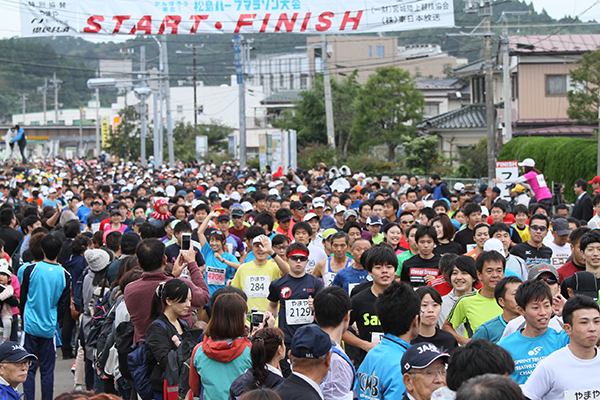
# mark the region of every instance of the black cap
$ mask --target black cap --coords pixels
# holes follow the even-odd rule
[[[303,203],[299,201],[292,201],[290,204],[290,210],[298,209],[302,209],[303,207]]]
[[[19,362],[27,358],[29,358],[33,360],[37,360],[37,357],[33,354],[30,353],[17,343],[11,341],[7,341],[0,344],[0,361],[6,361],[16,363],[14,362]]]
[[[320,327],[314,324],[310,324],[302,327],[297,330],[292,340],[291,353],[293,357],[300,358],[316,359],[328,353],[331,349],[331,340],[328,334],[323,331]]]
[[[443,361],[447,363],[449,358],[449,354],[441,352],[433,343],[423,342],[411,346],[404,354],[401,360],[402,374],[404,374],[411,369],[422,369],[426,368],[438,359],[443,358]]]
[[[566,287],[571,288],[574,293],[575,294],[588,296],[589,297],[596,301],[598,300],[598,287],[597,280],[594,274],[588,271],[579,271],[567,278],[566,277],[564,283]]]
[[[218,216],[217,220],[218,222],[223,221],[230,221],[230,217],[226,214],[220,214],[222,215]]]

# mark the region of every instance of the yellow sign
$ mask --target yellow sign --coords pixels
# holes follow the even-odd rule
[[[105,116],[101,117],[101,126],[102,142],[102,146],[108,146],[109,135],[110,131],[109,124],[109,117]]]

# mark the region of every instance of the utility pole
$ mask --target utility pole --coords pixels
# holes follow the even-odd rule
[[[173,127],[171,110],[170,103],[170,89],[169,78],[168,55],[166,36],[161,35],[160,39],[162,44],[162,53],[164,73],[164,84],[167,119],[168,153],[169,151],[169,165],[172,169],[175,165],[174,153],[173,134]]]
[[[335,148],[335,136],[332,103],[332,98],[328,57],[328,52],[327,37],[324,33],[321,37],[322,44],[321,48],[322,64],[324,80],[325,107],[326,113],[326,123],[328,143],[329,147]]]
[[[510,68],[509,49],[508,30],[507,23],[506,20],[503,29],[502,42],[503,60],[503,80],[504,102],[504,113],[506,136],[506,142],[510,141],[512,138],[512,110],[511,105],[512,95],[510,79]]]
[[[44,86],[37,87],[37,93],[42,94],[43,104],[43,126],[47,125],[47,96],[48,84],[48,80],[49,79],[45,78]]]
[[[56,77],[56,73],[53,73],[53,78],[50,82],[52,83],[52,87],[54,90],[54,98],[55,118],[54,125],[58,125],[59,117],[59,109],[58,96],[58,92],[60,88],[60,84],[62,83],[62,80],[58,80]]]
[[[250,48],[249,44],[253,42],[253,40],[245,40],[242,35],[234,34],[234,48],[235,66],[238,86],[239,108],[239,133],[240,139],[239,143],[240,155],[240,170],[246,169],[246,130],[245,87],[244,74],[246,73],[247,57],[248,57]]]
[[[146,118],[146,97],[145,93],[140,95],[141,103],[140,109],[141,123],[141,147],[140,151],[141,159],[141,163],[143,167],[146,167],[146,135],[147,131]],[[142,74],[143,78],[142,83],[142,87],[146,87],[146,63],[145,46],[140,46],[140,70]]]
[[[488,179],[491,181],[495,177],[496,145],[496,114],[494,106],[493,79],[492,41],[491,36],[491,23],[492,9],[491,0],[484,0],[480,15],[484,17],[484,53],[485,75],[485,89],[486,111],[487,139],[488,171]]]
[[[79,158],[83,158],[83,140],[82,127],[85,116],[83,107],[79,107],[80,113],[79,134],[79,143],[78,156]]]
[[[192,44],[193,58],[193,95],[194,99],[193,103],[194,109],[194,127],[198,126],[197,125],[197,111],[198,113],[197,104],[197,79],[196,58],[196,46]]]
[[[28,99],[28,94],[24,92],[18,92],[18,97],[19,95],[21,99],[20,102],[22,106],[22,123],[25,124],[26,122],[25,116],[26,110],[26,102]]]

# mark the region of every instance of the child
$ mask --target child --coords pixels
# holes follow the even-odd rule
[[[513,207],[513,213],[515,216],[515,224],[512,225],[517,231],[521,237],[522,242],[526,242],[530,240],[530,236],[528,227],[527,222],[529,218],[528,209],[525,205],[520,204]]]
[[[10,282],[12,275],[9,268],[8,263],[5,259],[1,258],[0,261],[0,290],[1,288],[0,297],[1,305],[0,314],[3,329],[2,342],[11,340],[10,338],[12,327],[12,311],[9,302],[13,302],[17,299],[14,295],[14,289],[10,284]]]

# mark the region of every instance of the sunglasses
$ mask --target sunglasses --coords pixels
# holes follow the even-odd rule
[[[548,230],[548,228],[544,226],[540,226],[532,225],[531,224],[530,229],[534,231],[539,231],[544,232]]]
[[[306,256],[298,255],[294,255],[289,257],[290,260],[298,262],[304,262],[308,260],[308,257]]]
[[[404,220],[406,221],[401,221],[401,224],[412,224],[416,221],[414,220],[408,220],[410,221]]]
[[[541,277],[537,279],[545,282],[549,285],[557,284],[558,282],[559,281],[554,278],[550,277]]]

